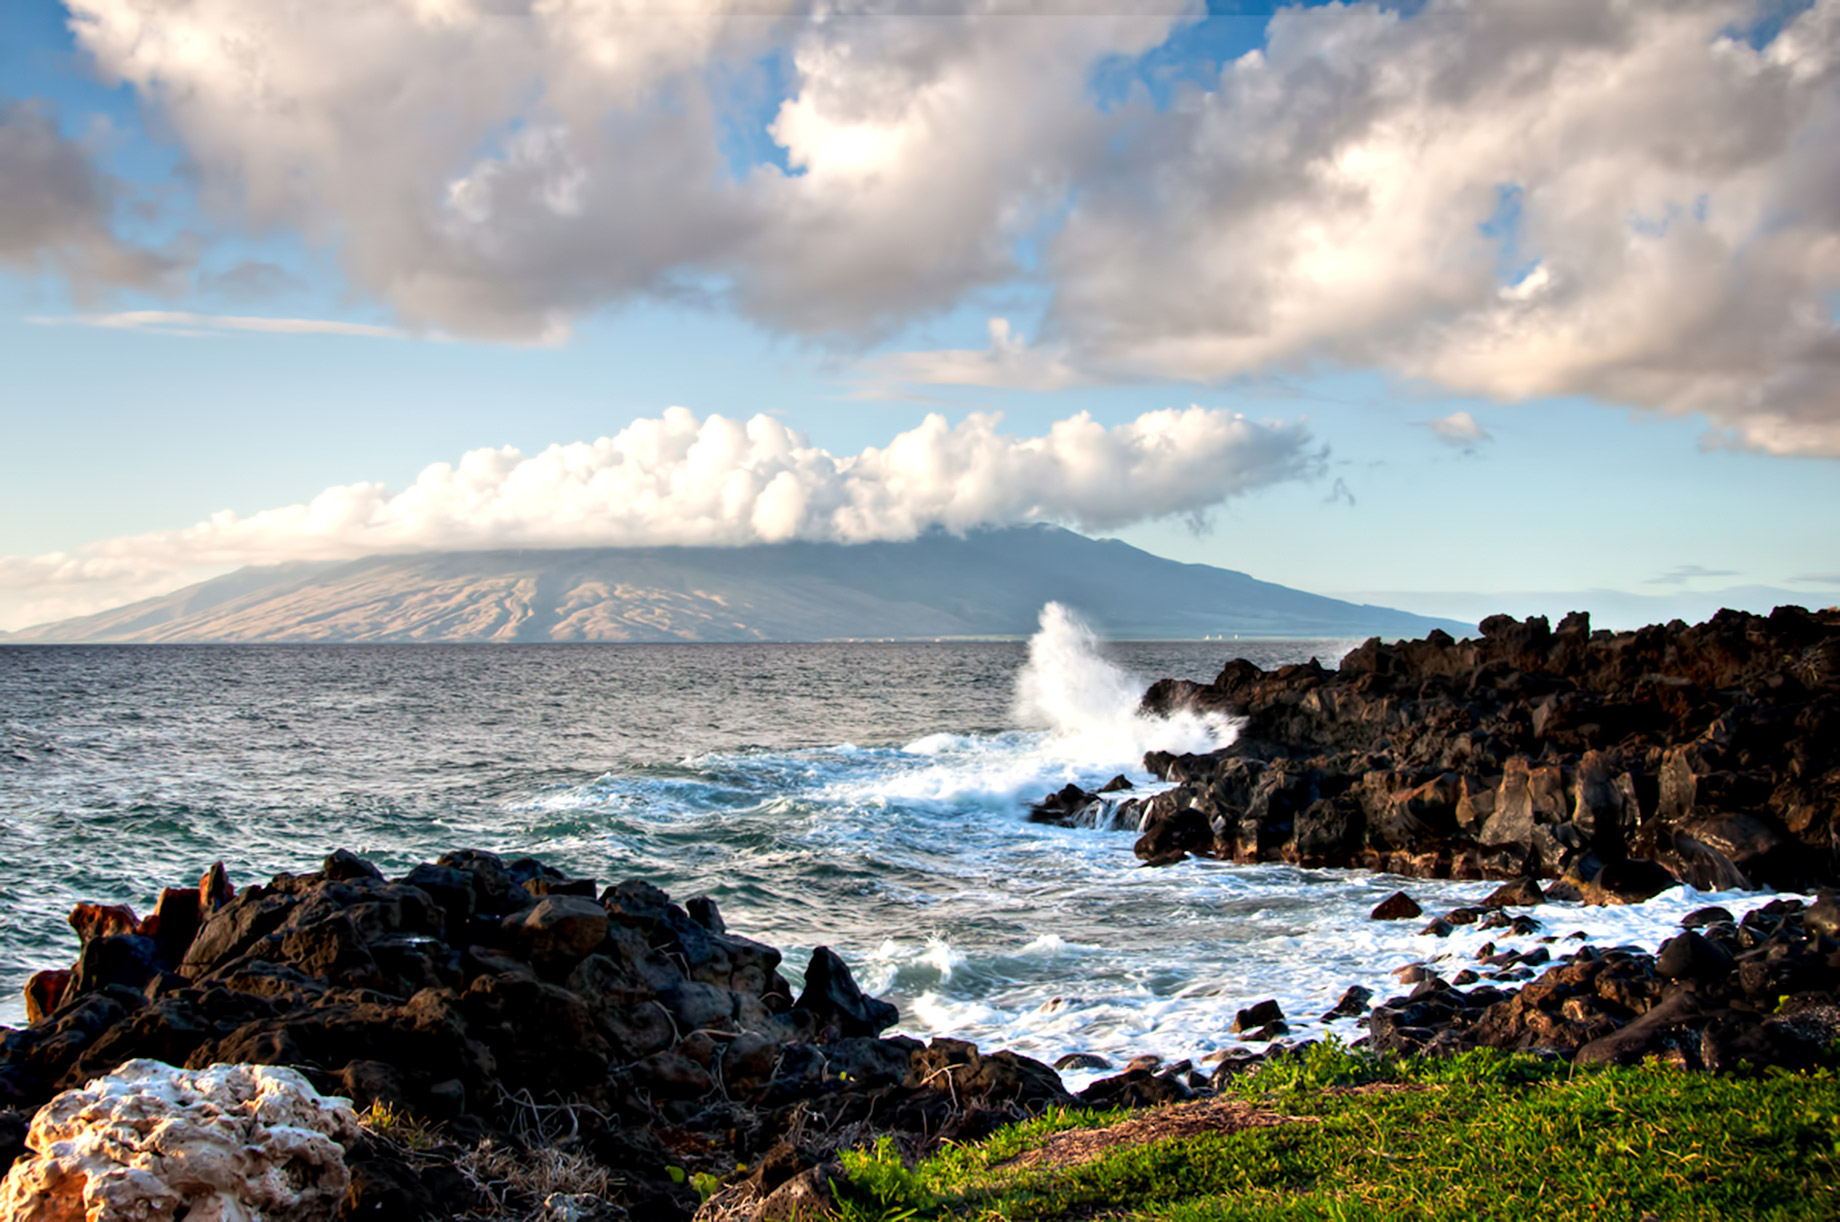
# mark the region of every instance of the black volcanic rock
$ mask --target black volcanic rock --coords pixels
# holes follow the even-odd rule
[[[1551,896],[1602,902],[1636,902],[1680,880],[1705,890],[1767,886],[1795,890],[1840,881],[1840,612],[1783,607],[1766,617],[1727,611],[1700,625],[1673,624],[1620,633],[1596,631],[1576,612],[1552,629],[1544,619],[1489,618],[1477,639],[1459,641],[1442,632],[1391,644],[1369,639],[1331,671],[1310,662],[1267,672],[1244,660],[1230,661],[1211,685],[1161,680],[1143,696],[1146,713],[1191,709],[1243,718],[1239,739],[1211,755],[1149,754],[1144,767],[1177,787],[1140,806],[1140,857],[1170,861],[1174,850],[1239,862],[1284,861],[1306,866],[1363,867],[1406,875],[1517,880],[1491,903],[1539,903],[1538,878],[1552,879]],[[1212,833],[1200,838],[1197,811]]]
[[[667,1175],[668,1166],[725,1174],[794,1133],[833,1133],[865,1122],[917,1141],[974,1137],[1011,1118],[1074,1102],[1050,1067],[1005,1051],[986,1055],[960,1041],[877,1037],[899,1017],[892,1004],[864,995],[841,958],[824,946],[814,952],[796,1003],[776,949],[729,932],[713,902],[693,899],[686,908],[643,880],[622,881],[596,900],[592,880],[570,879],[536,861],[463,850],[392,881],[352,853],[331,854],[323,870],[233,892],[220,868],[209,872],[187,903],[163,899],[160,912],[210,912],[189,942],[172,949],[180,971],[163,966],[161,934],[128,910],[82,905],[72,923],[87,935],[75,970],[36,977],[36,1021],[21,1030],[0,1029],[0,1154],[16,1154],[18,1120],[63,1091],[142,1056],[196,1068],[219,1062],[293,1065],[322,1090],[444,1125],[450,1135],[516,1143],[537,1115],[565,1116],[573,1143],[616,1172],[633,1217],[688,1219],[698,1200]],[[443,1217],[467,1210],[465,1184],[435,1185],[382,1148],[353,1148],[354,1189],[343,1216]]]
[[[1419,988],[1376,1006],[1368,1017],[1368,1045],[1376,1051],[1450,1053],[1478,1047],[1540,1052],[1586,1063],[1631,1064],[1654,1057],[1684,1069],[1760,1074],[1773,1066],[1801,1070],[1828,1060],[1840,1030],[1840,960],[1805,911],[1773,904],[1749,915],[1741,926],[1725,921],[1674,937],[1655,954],[1623,947],[1605,950],[1587,947],[1556,961],[1515,991],[1495,986]],[[1489,955],[1486,964],[1531,963],[1524,954]]]

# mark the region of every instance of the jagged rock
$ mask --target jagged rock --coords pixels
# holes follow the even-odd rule
[[[1373,996],[1372,991],[1362,986],[1351,986],[1344,993],[1335,1006],[1323,1014],[1320,1021],[1329,1022],[1339,1018],[1354,1017],[1365,1012]]]
[[[48,969],[34,973],[28,980],[24,990],[24,998],[27,1020],[31,1024],[39,1023],[60,1006],[69,989],[74,972],[67,969]]]
[[[1211,684],[1159,680],[1143,696],[1146,713],[1190,709],[1239,717],[1244,726],[1234,744],[1206,755],[1147,754],[1145,769],[1178,787],[1146,803],[1137,855],[1157,865],[1198,854],[1241,863],[1281,861],[1312,867],[1359,867],[1423,877],[1556,879],[1554,897],[1597,903],[1636,902],[1680,881],[1705,889],[1758,886],[1794,889],[1840,880],[1840,612],[1783,607],[1764,617],[1726,611],[1695,627],[1678,623],[1622,633],[1592,632],[1584,615],[1570,614],[1554,629],[1543,619],[1488,618],[1475,640],[1367,641],[1331,672],[1313,664],[1264,671],[1244,659],[1229,662]]]
[[[129,906],[122,905],[104,905],[89,903],[78,903],[68,915],[67,921],[77,933],[81,943],[86,944],[99,937],[129,936],[140,934],[140,921]]]
[[[821,1030],[832,1033],[833,1038],[878,1034],[898,1021],[898,1011],[892,1004],[863,995],[846,964],[829,947],[821,946],[814,949],[805,974],[805,986],[793,1008],[814,1016]]]
[[[299,1073],[285,1068],[219,1065],[193,1074],[155,1061],[136,1060],[81,1090],[61,1093],[34,1116],[26,1141],[29,1154],[11,1168],[0,1188],[0,1215],[21,1222],[77,1222],[92,1218],[262,1218],[282,1222],[317,1222],[332,1216],[350,1186],[342,1148],[358,1138],[357,1120],[345,1100],[322,1098]]]
[[[1400,891],[1392,894],[1378,904],[1370,913],[1370,920],[1390,920],[1411,919],[1422,915],[1423,909],[1404,892]]]
[[[1082,789],[1077,785],[1070,783],[1055,793],[1047,796],[1030,808],[1028,816],[1031,822],[1058,824],[1071,823],[1077,815],[1098,799],[1096,795]]]

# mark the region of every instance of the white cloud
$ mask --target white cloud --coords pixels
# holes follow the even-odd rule
[[[1442,443],[1467,451],[1474,451],[1478,445],[1494,440],[1492,436],[1476,422],[1469,412],[1460,410],[1447,416],[1419,423],[1430,430]]]
[[[1102,111],[1090,89],[1095,66],[1154,50],[1184,21],[1183,12],[1069,2],[1046,16],[1026,5],[732,4],[638,0],[327,0],[301,7],[228,0],[69,0],[80,45],[152,103],[183,144],[209,210],[254,226],[285,225],[338,248],[353,283],[391,305],[405,326],[504,339],[558,338],[582,312],[648,295],[716,294],[774,328],[859,343],[995,284],[1032,281],[1052,296],[1039,350],[914,354],[900,369],[912,379],[1054,387],[1078,378],[1222,380],[1336,361],[1509,402],[1572,394],[1712,420],[1718,441],[1777,453],[1840,456],[1840,87],[1840,0],[1817,0],[1760,48],[1738,37],[1763,0],[1557,0],[1535,5],[1429,0],[1408,15],[1370,3],[1280,9],[1266,44],[1159,111],[1142,98]],[[734,112],[725,84],[777,49],[790,70],[767,115]],[[731,166],[724,143],[737,124],[779,149],[787,166]],[[1054,229],[1039,267],[1021,268],[1016,243]]]
[[[249,332],[275,334],[321,334],[373,338],[404,338],[408,333],[399,328],[335,320],[256,316],[210,315],[179,311],[139,310],[108,313],[58,316],[29,316],[26,321],[34,324],[51,326],[74,325],[107,329],[144,331],[193,337],[228,332]]]
[[[881,3],[812,3],[790,20],[784,6],[638,0],[538,0],[517,7],[462,0],[323,0],[307,9],[221,0],[68,0],[77,37],[106,73],[133,84],[185,143],[211,207],[258,225],[286,225],[338,246],[352,279],[392,304],[407,322],[502,339],[552,335],[583,311],[643,294],[681,292],[715,279],[751,313],[778,326],[820,334],[869,332],[954,303],[966,290],[1013,274],[1012,240],[1061,199],[1079,166],[1099,154],[1107,122],[1084,99],[1089,67],[1101,56],[1145,51],[1165,38],[1181,9],[1118,16],[1083,2],[1031,16],[1032,5],[982,4],[891,15]],[[792,171],[761,165],[738,182],[721,149],[723,82],[776,46],[790,55],[795,81],[767,123]]]
[[[1780,453],[1840,454],[1840,349],[1830,299],[1840,282],[1840,2],[1820,0],[1760,51],[1728,34],[1748,17],[1748,5],[1714,0],[1662,5],[1575,0],[1533,5],[1433,0],[1410,17],[1369,5],[1281,10],[1270,22],[1268,47],[1225,67],[1213,92],[1185,97],[1151,139],[1090,185],[1052,250],[1056,324],[1100,365],[1202,380],[1322,359],[1386,368],[1449,388],[1509,401],[1578,393],[1674,413],[1703,412],[1738,443]]]
[[[330,487],[310,501],[243,516],[226,510],[184,529],[114,539],[56,555],[0,558],[0,615],[14,626],[101,609],[242,565],[347,558],[373,554],[520,547],[737,545],[802,540],[848,543],[907,539],[934,528],[962,532],[984,526],[1046,520],[1095,531],[1176,515],[1198,519],[1212,506],[1266,485],[1320,475],[1324,461],[1303,424],[1253,421],[1229,412],[1192,407],[1152,412],[1108,429],[1081,412],[1034,438],[1003,434],[994,416],[972,415],[953,427],[937,414],[887,444],[852,455],[832,455],[768,415],[742,421],[675,408],[593,442],[557,445],[530,456],[511,448],[470,450],[455,463],[435,463],[399,492],[371,482]]]
[[[989,346],[984,349],[944,349],[895,353],[864,363],[870,386],[878,391],[906,384],[959,385],[1008,388],[1045,392],[1091,384],[1093,376],[1074,367],[1065,348],[1033,347],[1011,329],[1008,319],[995,316],[988,321]]]

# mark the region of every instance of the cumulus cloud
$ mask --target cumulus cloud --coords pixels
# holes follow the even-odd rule
[[[1568,394],[1711,419],[1716,443],[1840,457],[1840,88],[1840,0],[1816,0],[1764,40],[1743,33],[1773,2],[1558,0],[1536,5],[1429,0],[1404,12],[1370,3],[1280,9],[1264,46],[1157,108],[1141,97],[1101,107],[1093,70],[1153,52],[1202,9],[1086,3],[903,6],[876,0],[738,6],[697,0],[326,0],[306,8],[219,0],[69,0],[78,39],[105,73],[131,83],[184,143],[207,207],[257,226],[286,225],[337,247],[354,283],[390,304],[405,325],[517,340],[558,338],[581,312],[647,295],[718,297],[774,328],[859,343],[989,286],[1029,279],[1051,300],[1036,349],[916,354],[899,371],[911,380],[1054,388],[1076,378],[1221,380],[1336,361],[1509,402]],[[769,58],[786,68],[782,95],[737,107],[727,83]],[[734,161],[735,131],[774,157]],[[1025,268],[1017,244],[1043,253]]]
[[[638,295],[707,292],[712,280],[759,319],[804,333],[865,333],[956,302],[967,289],[1013,273],[1012,241],[1064,195],[1080,166],[1100,153],[1107,123],[1084,99],[1089,67],[1102,56],[1144,52],[1166,38],[1182,7],[1149,5],[1127,16],[1078,0],[1036,17],[1021,3],[895,7],[874,1],[748,6],[690,0],[539,0],[518,6],[461,0],[326,0],[307,9],[223,0],[68,0],[77,37],[105,74],[132,83],[187,145],[209,205],[261,225],[288,225],[338,245],[352,277],[393,304],[407,322],[497,338],[552,337],[581,311]],[[720,113],[726,80],[771,51],[789,59],[794,84],[766,117]],[[728,123],[761,124],[786,165],[730,166],[721,142]]]
[[[1410,16],[1369,5],[1282,10],[1271,20],[1267,47],[1224,67],[1214,90],[1185,97],[1149,139],[1088,189],[1053,248],[1056,323],[1114,366],[1206,380],[1260,367],[1325,358],[1381,368],[1506,401],[1579,393],[1669,412],[1703,412],[1737,443],[1780,453],[1840,454],[1840,344],[1829,299],[1840,277],[1840,2],[1819,0],[1759,49],[1733,34],[1752,15],[1748,5],[1711,0],[1655,5],[1592,0],[1496,5],[1434,0]]]
[[[1047,520],[1094,532],[1173,515],[1199,521],[1209,508],[1263,486],[1321,475],[1325,458],[1301,423],[1257,422],[1223,410],[1158,410],[1109,428],[1082,413],[1056,423],[1041,437],[1003,434],[996,416],[973,414],[954,426],[936,414],[881,447],[834,455],[768,415],[739,420],[674,408],[595,441],[554,446],[530,456],[510,447],[469,451],[454,463],[435,463],[399,492],[371,482],[330,487],[309,502],[243,515],[225,511],[187,528],[104,541],[69,553],[0,559],[0,580],[14,625],[99,609],[242,565],[443,550],[673,545],[730,546],[803,540],[845,543],[908,539],[937,528],[957,533],[990,526]]]
[[[1431,431],[1444,444],[1473,453],[1479,445],[1492,441],[1492,435],[1479,425],[1469,412],[1460,410],[1447,416],[1419,423]]]
[[[118,192],[115,182],[95,166],[88,148],[63,136],[49,107],[24,101],[0,99],[0,264],[28,270],[55,269],[84,293],[115,285],[150,286],[173,267],[168,260],[120,240],[111,226],[111,212]]]

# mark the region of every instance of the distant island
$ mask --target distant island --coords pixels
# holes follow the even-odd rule
[[[1052,526],[1026,526],[867,544],[791,543],[733,548],[662,547],[452,552],[248,568],[126,607],[1,635],[5,643],[350,642],[712,642],[1014,638],[1032,633],[1042,604],[1054,599],[1075,607],[1100,634],[1113,639],[1413,637],[1438,629],[1467,635],[1474,625],[1316,595],[1216,567],[1170,561],[1115,540],[1095,540]]]

